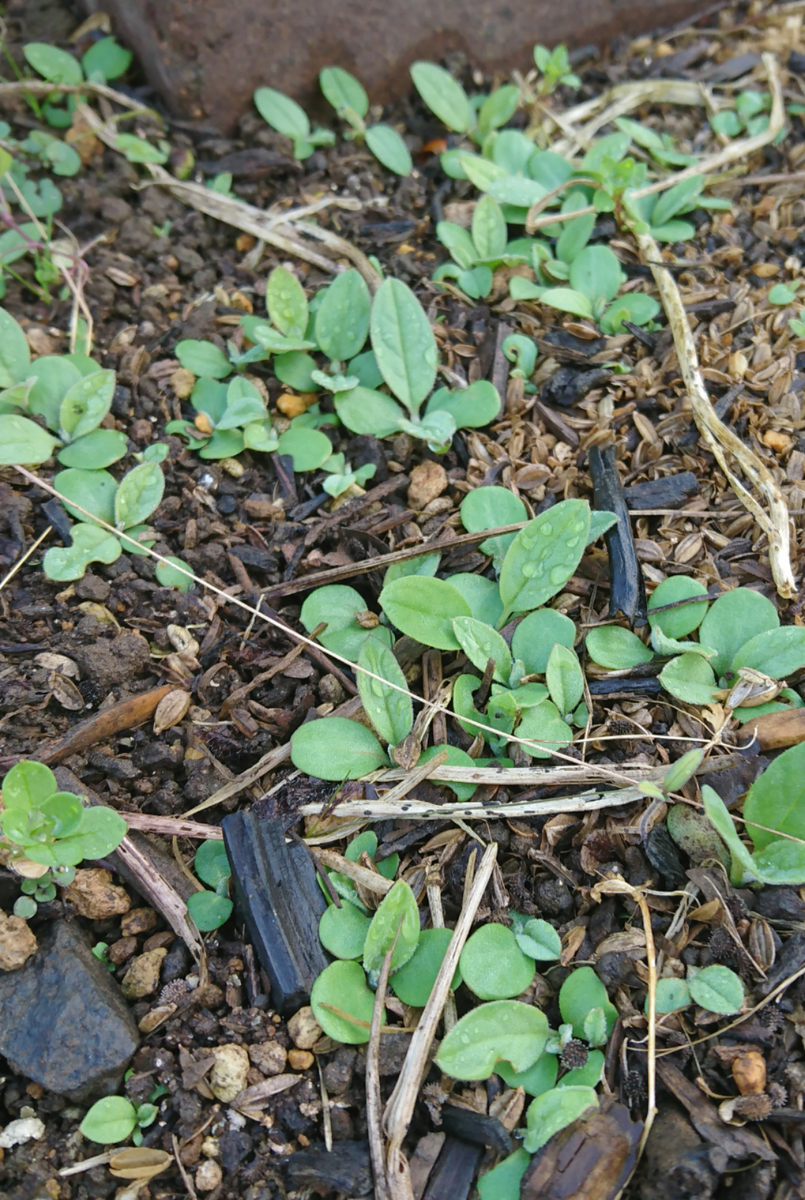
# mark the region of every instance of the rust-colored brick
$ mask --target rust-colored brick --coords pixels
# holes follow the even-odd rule
[[[676,22],[708,8],[708,0],[399,0],[187,0],[82,0],[87,11],[104,10],[112,16],[117,34],[138,54],[153,86],[160,92],[175,115],[206,118],[223,132],[230,132],[258,86],[270,85],[305,102],[318,95],[317,74],[323,65],[340,65],[354,72],[367,89],[373,102],[386,102],[409,88],[408,65],[419,58],[437,60],[448,50],[463,50],[479,68],[527,68],[533,43],[578,45],[603,41],[619,33],[636,33]]]

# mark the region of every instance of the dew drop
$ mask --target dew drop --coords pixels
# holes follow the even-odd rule
[[[471,1040],[469,1035],[463,1032],[460,1036],[461,1043],[464,1045],[469,1045]]]
[[[566,581],[568,577],[566,569],[560,566],[557,566],[552,569],[550,573],[550,579],[552,584],[559,585]]]
[[[567,540],[567,547],[572,550],[578,543],[580,539],[576,536]]]
[[[523,564],[522,573],[526,578],[533,578],[537,572],[537,566],[534,562],[530,562]]]
[[[523,536],[521,540],[521,544],[525,549],[529,550],[535,545],[535,540],[533,536]]]
[[[549,522],[544,522],[540,527],[540,532],[543,536],[550,537],[553,533],[553,525]]]

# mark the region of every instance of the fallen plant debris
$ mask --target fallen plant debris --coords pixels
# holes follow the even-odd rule
[[[12,12],[2,37],[17,78],[0,83],[0,279],[2,806],[0,810],[0,1189],[13,1200],[151,1189],[263,1200],[303,1187],[325,1195],[532,1197],[667,1200],[683,1195],[793,1198],[805,1189],[797,1121],[805,1086],[802,1006],[805,827],[801,815],[805,635],[800,598],[805,457],[801,444],[804,38],[801,5],[722,5],[696,22],[588,59],[537,44],[531,73],[479,83],[462,60],[414,65],[414,94],[382,115],[348,71],[326,66],[320,80],[338,124],[318,129],[298,105],[264,87],[232,140],[159,114],[103,16],[52,38]],[[84,830],[107,821],[115,833],[90,846]]]

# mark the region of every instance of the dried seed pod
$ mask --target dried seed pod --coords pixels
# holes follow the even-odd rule
[[[562,1065],[567,1069],[573,1069],[582,1067],[586,1065],[589,1055],[589,1051],[584,1042],[576,1038],[571,1038],[563,1048],[561,1058]]]
[[[773,967],[776,957],[776,951],[772,929],[768,922],[764,918],[751,921],[747,942],[749,954],[763,971],[767,971]]]
[[[737,1098],[734,1103],[733,1110],[735,1115],[747,1120],[761,1121],[768,1117],[772,1109],[772,1102],[768,1095],[761,1093],[755,1093]]]
[[[751,1050],[735,1060],[732,1065],[732,1072],[733,1078],[742,1096],[764,1092],[766,1085],[766,1063],[761,1053],[755,1050]]]

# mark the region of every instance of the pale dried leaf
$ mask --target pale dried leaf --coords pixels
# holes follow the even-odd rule
[[[154,734],[159,735],[165,730],[179,723],[187,713],[190,707],[192,700],[190,693],[182,689],[175,689],[165,695],[158,705],[154,717]]]

